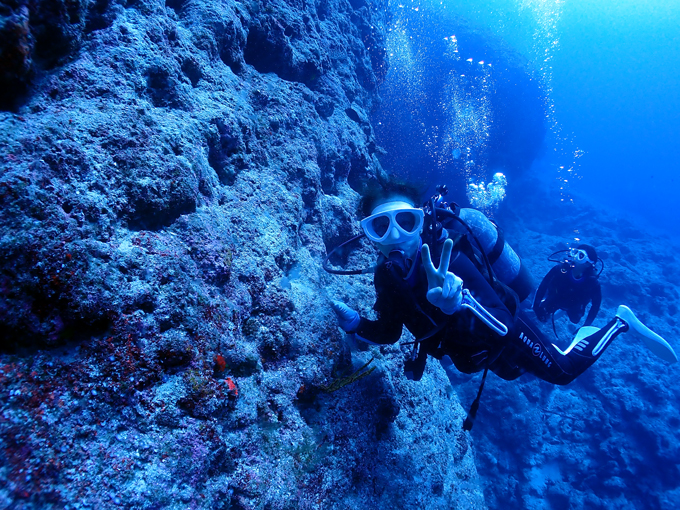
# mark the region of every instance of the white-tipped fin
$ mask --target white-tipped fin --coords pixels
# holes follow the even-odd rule
[[[678,361],[678,357],[672,347],[662,337],[655,333],[642,323],[627,306],[623,305],[618,307],[616,316],[623,320],[629,326],[630,330],[638,336],[644,341],[647,348],[660,358],[670,363],[674,363]]]
[[[585,326],[580,328],[572,342],[566,350],[562,351],[557,345],[553,344],[553,345],[561,355],[567,355],[572,349],[576,348],[577,352],[583,350],[589,343],[584,339],[591,335],[599,330],[598,328],[590,326]]]

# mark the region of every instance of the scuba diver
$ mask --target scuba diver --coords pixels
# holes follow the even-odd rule
[[[562,385],[570,383],[596,361],[619,334],[630,331],[641,337],[651,351],[668,362],[677,362],[677,357],[670,344],[639,321],[630,309],[622,305],[604,328],[582,327],[567,349],[562,350],[548,341],[519,308],[518,302],[529,294],[531,287],[526,271],[516,265],[508,272],[516,256],[505,242],[498,243],[500,232],[487,218],[485,226],[480,219],[482,212],[450,206],[444,202],[442,190],[422,208],[417,207],[417,192],[405,186],[393,186],[366,194],[362,201],[365,217],[361,222],[363,233],[380,252],[374,278],[377,320],[370,320],[340,301],[332,301],[341,329],[359,340],[374,344],[393,344],[400,339],[403,325],[414,335],[413,351],[404,364],[405,376],[416,381],[422,378],[428,355],[440,360],[447,355],[458,370],[464,373],[484,372],[478,395],[462,428],[470,431],[488,370],[507,380],[514,380],[526,371],[550,383]],[[339,274],[360,274],[370,270],[342,271],[330,269],[327,264],[332,251],[323,263],[328,272]],[[505,282],[495,275],[505,273]],[[490,263],[490,253],[495,257],[495,264]]]
[[[598,278],[602,268],[598,273],[595,268],[597,263],[602,261],[598,257],[595,248],[586,244],[581,244],[574,248],[553,253],[548,259],[559,263],[550,270],[544,278],[537,290],[533,305],[533,309],[538,319],[543,323],[558,310],[565,310],[572,323],[577,324],[583,316],[587,305],[591,302],[591,306],[583,326],[590,326],[599,312],[601,301],[601,290]],[[566,256],[563,261],[552,259],[556,254],[565,252]]]

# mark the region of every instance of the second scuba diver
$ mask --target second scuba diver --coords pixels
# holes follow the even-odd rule
[[[413,355],[404,363],[407,378],[418,380],[422,377],[428,354],[438,359],[448,355],[458,370],[466,374],[490,370],[505,380],[514,380],[526,371],[550,383],[562,385],[570,383],[596,361],[619,334],[630,331],[637,334],[654,354],[669,362],[677,362],[677,357],[670,344],[639,321],[628,307],[619,305],[616,315],[602,328],[582,327],[569,346],[563,350],[550,342],[528,319],[513,300],[506,298],[512,291],[498,292],[507,286],[488,280],[473,261],[474,257],[459,239],[454,243],[450,232],[455,232],[456,214],[437,208],[433,199],[431,210],[441,216],[442,233],[436,240],[434,235],[428,245],[421,235],[426,227],[424,209],[417,207],[417,194],[402,189],[398,192],[384,190],[363,199],[363,209],[371,213],[360,222],[363,232],[375,245],[380,252],[374,278],[377,297],[374,307],[378,320],[366,319],[342,302],[333,301],[332,306],[344,331],[362,341],[375,344],[392,344],[398,341],[405,325],[415,338]],[[471,421],[463,426],[467,431],[471,426]]]
[[[533,309],[538,319],[543,323],[558,310],[566,311],[571,322],[575,324],[579,322],[583,316],[587,305],[591,302],[591,306],[583,326],[590,326],[599,312],[601,301],[601,290],[595,266],[599,260],[595,249],[591,245],[581,244],[574,249],[566,250],[567,258],[551,269],[544,278],[539,286],[534,300]]]

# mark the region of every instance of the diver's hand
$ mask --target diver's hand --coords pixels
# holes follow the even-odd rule
[[[545,308],[543,302],[540,302],[534,309],[535,314],[539,321],[542,322],[546,322],[548,319],[549,315]]]
[[[463,282],[460,278],[448,270],[453,246],[453,240],[447,239],[444,244],[440,261],[439,268],[435,268],[432,262],[429,247],[426,243],[422,247],[422,258],[428,281],[428,287],[427,298],[430,303],[440,308],[445,314],[450,315],[454,313],[460,308],[462,301],[462,296]]]
[[[360,317],[359,313],[349,307],[344,303],[339,301],[333,300],[331,304],[333,311],[337,314],[339,326],[347,333],[355,333],[360,323]]]

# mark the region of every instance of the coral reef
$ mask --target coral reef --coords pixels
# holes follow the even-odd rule
[[[0,503],[3,508],[325,508],[485,508],[474,465],[469,436],[459,430],[463,414],[441,368],[433,364],[420,384],[400,378],[403,354],[397,346],[364,352],[346,344],[327,305],[329,294],[370,312],[370,279],[342,280],[324,274],[320,264],[329,248],[357,231],[355,208],[361,187],[382,172],[369,116],[379,100],[375,89],[387,70],[384,47],[385,1],[130,0],[126,2],[41,0],[3,3],[0,85],[13,93],[3,97],[0,116]],[[373,358],[374,370],[329,394],[338,374],[352,373]]]

